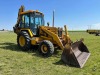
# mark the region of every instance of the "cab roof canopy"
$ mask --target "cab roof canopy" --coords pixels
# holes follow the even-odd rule
[[[22,12],[21,11],[20,15],[31,13],[39,13],[44,16],[44,14],[43,13],[38,11],[39,10],[30,10]]]

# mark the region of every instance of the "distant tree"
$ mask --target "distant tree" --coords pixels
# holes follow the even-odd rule
[[[5,29],[2,29],[2,31],[5,31]]]

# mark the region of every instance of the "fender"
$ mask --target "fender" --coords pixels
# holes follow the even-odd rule
[[[29,36],[32,38],[34,36],[33,32],[29,29],[22,29],[19,31],[24,31],[28,32]]]

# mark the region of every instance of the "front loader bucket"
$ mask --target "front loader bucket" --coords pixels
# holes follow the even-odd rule
[[[70,46],[71,45],[66,45],[63,52],[61,56],[62,61],[67,64],[72,66],[76,66],[77,67],[82,68],[90,55],[90,54],[87,48],[82,41],[78,41],[74,43]]]

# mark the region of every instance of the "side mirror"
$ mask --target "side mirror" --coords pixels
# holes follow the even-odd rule
[[[47,26],[49,26],[49,22],[47,22]]]

